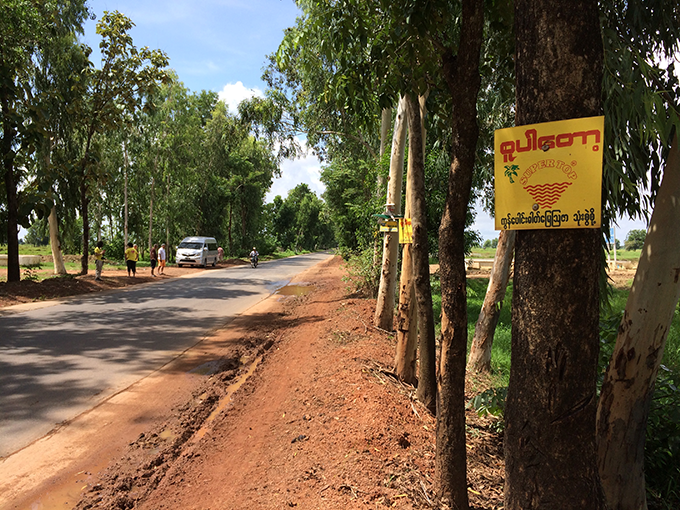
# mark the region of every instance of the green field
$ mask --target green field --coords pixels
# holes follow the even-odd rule
[[[471,252],[468,258],[492,259],[495,257],[496,249],[494,248],[473,247]],[[616,256],[617,260],[626,260],[637,261],[641,254],[641,250],[617,250]],[[612,251],[609,256],[613,260],[614,256]]]

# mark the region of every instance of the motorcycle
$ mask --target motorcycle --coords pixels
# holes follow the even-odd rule
[[[250,259],[252,268],[256,268],[258,264],[258,256],[255,255],[250,257],[252,258]]]

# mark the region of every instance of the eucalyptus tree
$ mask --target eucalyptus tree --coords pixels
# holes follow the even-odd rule
[[[680,127],[679,84],[672,67],[659,64],[659,55],[671,61],[680,49],[680,11],[677,2],[660,1],[656,2],[603,2],[605,58],[604,88],[605,92],[605,119],[609,118],[610,150],[605,153],[605,188],[610,199],[606,212],[611,216],[617,213],[640,214],[644,206],[653,206],[650,228],[619,330],[613,355],[604,380],[598,405],[597,426],[600,474],[608,503],[612,509],[646,508],[644,456],[647,420],[671,319],[679,297],[677,236],[680,166],[678,154],[677,131]],[[640,190],[649,187],[652,196],[641,196]],[[649,478],[660,489],[659,481]],[[679,470],[667,475],[677,477]]]
[[[40,99],[40,106],[45,113],[45,130],[37,150],[33,168],[29,168],[31,175],[31,187],[43,190],[44,202],[36,209],[39,216],[49,212],[48,218],[51,250],[53,257],[55,274],[67,274],[63,259],[59,227],[59,218],[69,219],[68,215],[64,216],[63,211],[77,203],[76,195],[69,179],[77,144],[77,126],[70,110],[71,106],[78,98],[78,90],[77,83],[87,62],[87,57],[77,39],[77,33],[87,12],[84,1],[67,3],[60,13],[60,23],[62,27],[74,26],[78,30],[56,30],[51,40],[35,58],[36,66],[34,88],[36,97]]]
[[[346,155],[333,157],[322,166],[320,179],[326,188],[323,196],[328,208],[336,239],[340,247],[355,251],[370,248],[376,235],[373,214],[378,211],[384,202],[384,197],[374,194],[374,188],[378,173],[383,174],[382,170],[372,161],[356,160]]]
[[[20,223],[27,227],[31,211],[43,200],[31,194],[28,188],[20,193],[19,189],[25,185],[25,171],[46,130],[43,97],[35,92],[37,66],[45,63],[48,48],[65,35],[80,29],[86,10],[83,2],[67,2],[55,0],[44,2],[34,2],[27,0],[9,0],[0,3],[0,122],[2,126],[2,137],[0,141],[0,152],[2,159],[2,171],[5,187],[4,191],[6,208],[4,214],[7,227],[8,259],[8,281],[20,280],[18,257],[18,227]]]
[[[196,196],[200,187],[198,168],[202,165],[203,149],[206,127],[218,102],[217,93],[205,91],[191,93],[177,79],[162,87],[163,101],[160,106],[162,117],[161,156],[160,160],[159,193],[162,197],[158,202],[157,213],[163,219],[155,224],[163,231],[167,246],[171,246],[174,238],[177,242],[186,235],[193,233],[198,221],[194,205]]]
[[[130,19],[116,11],[112,13],[105,11],[103,17],[97,24],[97,33],[103,37],[100,46],[102,57],[101,69],[89,66],[83,77],[83,98],[74,113],[78,116],[83,132],[83,142],[82,155],[78,163],[77,177],[80,190],[80,213],[83,223],[81,270],[82,274],[88,273],[89,227],[89,213],[88,206],[92,192],[99,178],[96,172],[96,156],[93,152],[93,143],[97,135],[119,127],[130,121],[132,115],[122,115],[122,112],[132,113],[141,108],[149,108],[153,106],[144,100],[166,77],[165,67],[169,63],[164,53],[158,50],[151,50],[146,47],[137,50],[128,32],[134,25]]]

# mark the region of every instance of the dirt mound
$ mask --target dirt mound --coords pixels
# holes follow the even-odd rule
[[[370,326],[375,302],[348,296],[341,278],[344,273],[338,257],[305,273],[302,278],[311,284],[301,295],[281,297],[278,309],[252,323],[239,351],[208,366],[210,376],[190,400],[174,409],[170,417],[132,442],[124,455],[91,481],[77,508],[140,509],[208,509],[353,508],[362,507],[433,508],[434,492],[435,419],[414,399],[414,388],[400,383],[390,374],[395,340]],[[468,439],[470,498],[474,508],[502,508],[502,437],[490,428],[490,422],[470,411],[467,416],[470,433]]]

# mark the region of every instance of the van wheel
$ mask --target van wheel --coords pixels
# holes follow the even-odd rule
[[[178,263],[177,266],[178,264],[178,268],[182,268],[183,266],[183,265]]]
[[[216,259],[213,259],[212,266],[213,267],[217,266],[216,265]]]

